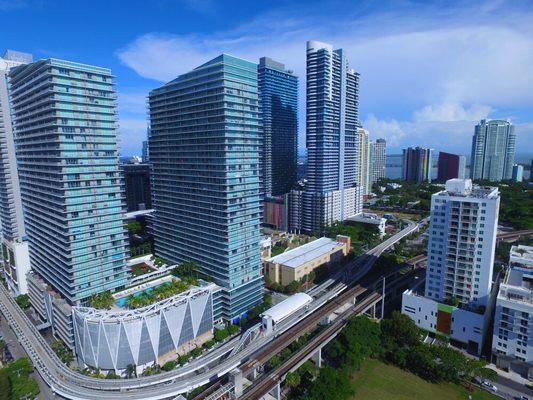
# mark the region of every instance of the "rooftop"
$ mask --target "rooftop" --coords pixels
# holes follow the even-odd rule
[[[344,246],[346,244],[324,237],[318,239],[291,250],[285,252],[277,256],[271,258],[267,261],[277,264],[281,264],[291,268],[296,268],[329,252],[340,246]]]
[[[510,264],[520,264],[527,267],[533,268],[533,246],[517,245],[511,247],[510,254]]]
[[[470,197],[475,198],[496,198],[500,195],[497,187],[486,187],[472,184],[472,181],[469,179],[461,179],[455,178],[447,181],[445,186],[445,190],[437,193],[434,195],[441,196]]]
[[[276,305],[265,311],[261,315],[264,317],[270,317],[274,322],[278,322],[282,320],[296,311],[313,301],[313,298],[305,293],[296,293]]]
[[[531,275],[520,269],[511,268],[507,274],[504,283],[500,284],[500,289],[498,294],[498,298],[513,301],[513,302],[530,304],[533,303],[533,288]]]

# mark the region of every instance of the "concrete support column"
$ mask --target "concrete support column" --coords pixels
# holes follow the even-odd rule
[[[276,386],[268,393],[277,400],[281,400],[281,384],[279,381]]]
[[[316,366],[320,368],[321,366],[322,359],[321,356],[321,348],[318,348],[316,352],[313,354],[312,359],[316,365]]]
[[[233,370],[232,370],[230,374],[230,380],[233,384],[234,386],[234,390],[235,398],[238,398],[242,396],[243,392],[243,375],[241,370],[237,368]]]
[[[371,312],[371,316],[374,320],[376,317],[376,306],[375,304],[371,307],[370,312]]]

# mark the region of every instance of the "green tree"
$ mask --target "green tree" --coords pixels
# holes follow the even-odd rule
[[[288,386],[292,387],[296,387],[300,385],[301,381],[301,377],[297,371],[295,371],[287,373],[285,381]]]
[[[127,378],[132,378],[133,376],[137,377],[137,373],[136,366],[133,364],[128,364],[126,367],[125,373]]]
[[[174,369],[176,367],[177,363],[176,361],[172,360],[171,361],[167,361],[162,367],[162,370],[165,371],[170,371]]]
[[[117,379],[121,378],[115,373],[116,372],[112,370],[108,372],[105,378],[106,379]]]
[[[128,231],[131,235],[138,234],[142,231],[142,225],[137,221],[132,221],[127,224],[127,229]]]
[[[491,380],[497,380],[497,374],[493,369],[486,368],[487,362],[481,359],[467,359],[464,371],[464,376],[467,377],[469,382],[475,377],[478,377]]]
[[[11,387],[11,383],[6,369],[0,369],[0,400],[10,400]]]
[[[27,294],[24,294],[17,296],[15,299],[20,308],[21,308],[24,310],[29,309],[31,305],[29,300],[29,296]]]
[[[110,291],[104,291],[106,292],[97,293],[92,295],[89,300],[89,305],[94,308],[101,309],[110,309],[113,305],[115,301],[114,297],[113,296]]]
[[[381,321],[382,341],[385,349],[390,350],[407,346],[408,347],[417,345],[420,341],[421,336],[419,329],[409,317],[395,310],[390,317]]]
[[[351,386],[348,372],[345,370],[337,370],[329,366],[326,366],[320,370],[319,375],[315,381],[311,385],[307,394],[304,398],[310,400],[343,400],[348,399],[353,396],[354,392]]]
[[[215,329],[214,332],[214,337],[215,341],[220,342],[224,341],[228,336],[229,338],[229,331],[227,327],[223,329]]]
[[[73,354],[65,345],[61,340],[55,340],[52,344],[52,348],[56,354],[62,362],[68,365],[72,362],[74,358]]]
[[[361,366],[362,362],[369,357],[375,356],[379,356],[381,352],[381,337],[380,325],[363,316],[359,316],[350,320],[339,336],[335,341],[329,351],[330,357],[334,360],[337,366],[346,366],[357,369]]]

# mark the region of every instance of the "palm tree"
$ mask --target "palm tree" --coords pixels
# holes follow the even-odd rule
[[[135,375],[136,378],[137,376],[136,366],[133,364],[128,364],[125,371],[126,375],[127,378],[131,378]]]

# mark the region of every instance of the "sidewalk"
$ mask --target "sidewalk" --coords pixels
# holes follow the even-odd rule
[[[491,364],[487,364],[487,366],[486,367],[491,369],[495,371],[498,375],[502,377],[510,380],[522,385],[527,385],[530,381],[517,373],[512,371],[508,372],[500,369],[495,366],[497,365]]]

